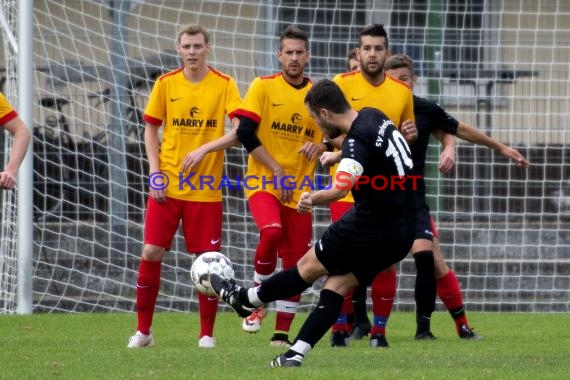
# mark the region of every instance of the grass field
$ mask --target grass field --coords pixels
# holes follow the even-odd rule
[[[249,379],[451,379],[570,379],[570,314],[486,313],[469,313],[471,323],[485,339],[481,341],[461,341],[456,337],[451,319],[445,312],[434,313],[432,329],[438,341],[413,341],[414,314],[394,312],[389,323],[388,337],[390,345],[388,349],[369,348],[367,340],[352,341],[349,348],[330,348],[327,335],[306,358],[302,368],[268,368],[269,361],[283,349],[268,347],[273,325],[272,315],[268,318],[259,334],[246,334],[241,331],[241,320],[232,312],[219,313],[216,328],[217,346],[213,349],[197,348],[198,318],[197,313],[157,313],[154,320],[155,348],[128,350],[126,345],[135,325],[135,313],[91,314],[40,314],[29,316],[0,316],[0,379]],[[297,331],[306,314],[301,314],[296,320],[292,331]]]

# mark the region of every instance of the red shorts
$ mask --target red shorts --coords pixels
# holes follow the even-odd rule
[[[145,216],[144,243],[158,246],[170,250],[172,241],[177,231],[181,220],[187,252],[198,253],[209,251],[220,251],[221,247],[222,215],[222,202],[201,202],[189,201],[167,198],[165,203],[159,203],[149,196]]]
[[[299,213],[296,209],[284,206],[279,201],[275,196],[267,192],[260,191],[256,193],[249,198],[249,207],[259,231],[272,224],[280,225],[282,227],[281,240],[278,249],[278,253],[281,258],[285,254],[291,253],[303,256],[311,245],[312,235],[312,215],[309,213]]]
[[[353,202],[340,201],[336,201],[329,204],[329,205],[331,220],[333,223],[337,221],[353,206]]]

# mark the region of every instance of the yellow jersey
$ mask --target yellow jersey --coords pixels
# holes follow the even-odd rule
[[[400,128],[401,123],[407,120],[415,120],[413,104],[413,94],[409,86],[405,83],[385,74],[385,80],[379,85],[372,85],[365,79],[360,71],[353,71],[351,72],[337,74],[332,80],[339,85],[352,108],[358,111],[366,107],[370,107],[378,109],[388,116],[397,127]],[[339,200],[345,202],[354,202],[352,195],[350,192],[345,197]],[[338,165],[334,165],[330,169],[331,178],[334,178]]]
[[[0,125],[4,125],[18,116],[17,112],[15,111],[9,102],[1,92],[0,93]]]
[[[306,142],[322,143],[323,135],[315,121],[310,115],[304,103],[305,96],[312,86],[312,82],[307,79],[307,84],[301,88],[297,88],[288,83],[280,72],[269,76],[258,77],[253,80],[243,101],[236,114],[247,117],[258,123],[256,135],[266,150],[282,167],[286,176],[282,183],[275,183],[273,172],[249,154],[246,175],[243,180],[244,189],[248,198],[259,191],[265,191],[273,194],[278,197],[281,185],[293,191],[292,200],[284,206],[295,208],[302,192],[313,190],[309,187],[314,186],[314,174],[317,164],[316,160],[309,161],[299,150]]]
[[[162,142],[160,148],[160,170],[169,180],[165,190],[166,196],[182,200],[212,202],[222,201],[222,178],[224,151],[208,153],[200,163],[185,173],[181,173],[182,161],[186,154],[211,141],[223,136],[225,132],[225,114],[232,118],[241,101],[239,92],[235,79],[208,66],[209,72],[200,82],[194,83],[186,79],[181,68],[160,76],[154,86],[144,113],[144,120],[152,125],[163,126]]]

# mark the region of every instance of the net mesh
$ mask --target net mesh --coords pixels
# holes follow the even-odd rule
[[[213,50],[209,58],[212,66],[235,77],[243,95],[253,77],[279,71],[276,50],[279,32],[292,23],[309,32],[312,56],[307,73],[315,80],[345,71],[345,54],[357,44],[360,29],[374,21],[387,25],[392,52],[406,52],[416,60],[419,80],[415,93],[438,100],[455,118],[478,127],[496,139],[518,148],[533,164],[527,171],[518,169],[495,152],[459,142],[457,167],[447,176],[437,174],[438,147],[433,145],[428,156],[428,199],[439,226],[444,257],[460,278],[467,307],[481,310],[568,311],[570,295],[570,204],[567,119],[569,106],[570,6],[565,2],[457,0],[371,1],[173,1],[35,0],[33,14],[34,92],[34,311],[62,311],[133,310],[137,269],[141,251],[147,168],[141,134],[141,117],[150,89],[157,76],[180,65],[173,45],[180,25],[199,22],[211,31]],[[237,279],[251,285],[253,254],[259,237],[242,192],[225,191],[223,251],[235,263]],[[188,310],[196,308],[197,297],[188,273],[193,257],[186,255],[180,234],[163,264],[158,310]],[[16,213],[13,194],[2,192],[0,312],[15,311]],[[3,0],[0,7],[6,21],[3,32],[4,91],[17,106],[15,56],[8,34],[15,35],[16,2]],[[399,265],[397,309],[412,309],[415,267],[411,258]],[[227,151],[225,172],[230,178],[244,172],[246,153],[238,146]],[[320,207],[315,213],[315,237],[329,224],[328,210]],[[318,285],[304,296],[303,306],[312,306]]]

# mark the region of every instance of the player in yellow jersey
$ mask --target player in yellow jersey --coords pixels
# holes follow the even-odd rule
[[[238,88],[233,78],[214,69],[207,65],[207,57],[211,47],[207,30],[198,24],[182,27],[178,35],[177,50],[184,64],[181,68],[160,76],[153,87],[144,115],[145,123],[145,146],[149,164],[149,185],[150,191],[145,218],[144,244],[137,282],[137,312],[138,322],[136,334],[130,338],[128,348],[147,347],[154,345],[151,326],[160,283],[161,262],[171,243],[181,221],[188,253],[198,254],[208,251],[220,251],[222,226],[222,196],[220,182],[222,177],[224,149],[238,143],[235,133],[239,121],[234,115],[241,101]],[[199,340],[199,347],[209,348],[214,346],[213,330],[218,304],[217,298],[198,293],[201,326]],[[232,121],[232,130],[225,134],[225,118],[227,114]],[[162,126],[163,131],[161,143],[159,139],[159,130]]]
[[[371,107],[379,109],[390,118],[399,129],[409,144],[413,143],[417,137],[417,133],[414,121],[413,95],[408,85],[385,74],[384,69],[384,63],[390,54],[388,37],[383,25],[375,24],[365,28],[360,32],[359,45],[356,51],[356,57],[360,63],[359,70],[336,75],[333,80],[337,83],[354,109],[358,111],[367,107]],[[395,266],[392,267],[378,274],[371,285],[374,321],[372,327],[367,318],[363,320],[355,320],[356,334],[365,335],[370,334],[370,346],[388,347],[388,343],[385,336],[387,323],[392,307],[396,292],[396,277]],[[347,346],[350,329],[345,318],[352,301],[350,293],[338,322],[333,327],[333,334],[331,338],[331,346]],[[352,205],[354,201],[351,194],[344,198],[329,205],[333,222],[339,219]],[[338,154],[326,154],[321,157],[321,163],[326,165],[337,160]],[[331,173],[336,172],[336,166],[332,166]],[[355,316],[362,316],[362,313],[355,313]],[[362,289],[363,285],[355,290]]]
[[[312,231],[312,215],[298,213],[296,207],[302,193],[314,189],[313,175],[317,164],[316,156],[326,149],[322,143],[323,135],[304,105],[304,99],[312,84],[304,74],[304,68],[309,59],[309,46],[307,34],[298,28],[288,27],[281,35],[277,56],[282,67],[279,73],[254,79],[250,86],[242,104],[236,113],[241,120],[236,135],[249,153],[245,189],[252,215],[259,230],[259,240],[254,259],[254,282],[257,286],[275,271],[278,256],[284,269],[293,268],[311,245]],[[285,300],[277,301],[275,332],[270,342],[274,346],[289,346],[288,333],[300,300],[300,294]],[[242,328],[248,332],[257,332],[267,310],[263,308],[243,320]]]
[[[12,146],[8,162],[0,173],[0,188],[5,189],[14,189],[17,183],[17,176],[18,170],[24,158],[28,148],[31,137],[29,132],[25,124],[2,93],[0,93],[0,127],[7,130],[13,137]]]

